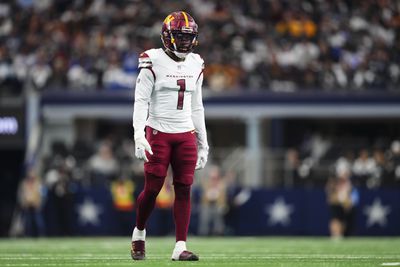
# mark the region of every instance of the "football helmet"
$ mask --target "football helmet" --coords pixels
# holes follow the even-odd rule
[[[183,11],[178,11],[170,14],[166,17],[164,21],[162,26],[161,37],[164,47],[174,53],[177,57],[182,58],[186,57],[186,55],[193,51],[194,48],[198,43],[197,39],[198,35],[198,27],[192,16],[187,13]]]

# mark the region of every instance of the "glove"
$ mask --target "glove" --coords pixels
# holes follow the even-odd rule
[[[207,162],[208,154],[208,149],[203,148],[199,148],[198,150],[196,166],[195,168],[196,170],[203,169],[205,166]]]
[[[135,155],[139,160],[143,160],[146,162],[148,162],[148,160],[146,156],[146,151],[151,155],[153,155],[150,144],[148,142],[144,136],[139,136],[141,137],[135,138]]]

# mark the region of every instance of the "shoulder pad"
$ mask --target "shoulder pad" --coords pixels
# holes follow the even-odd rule
[[[144,52],[139,55],[138,64],[138,68],[151,68],[152,66],[152,62],[150,57],[147,52],[149,52],[147,51],[145,52]]]
[[[141,68],[152,68],[153,66],[157,61],[160,56],[160,55],[163,50],[159,48],[160,49],[151,49],[147,50],[139,55],[139,62],[138,67]]]
[[[197,63],[198,61],[198,64],[202,67],[200,68],[204,69],[204,61],[202,57],[198,54],[194,53],[192,53],[191,52],[192,56]]]

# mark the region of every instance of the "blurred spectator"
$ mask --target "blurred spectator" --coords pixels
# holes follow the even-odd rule
[[[45,218],[47,229],[47,234],[51,236],[66,236],[71,235],[72,229],[73,201],[73,191],[72,187],[74,177],[73,174],[76,169],[76,159],[70,154],[70,150],[62,140],[52,142],[50,154],[44,159],[43,181],[47,191],[47,197],[44,209],[45,209]]]
[[[222,177],[218,166],[214,165],[209,167],[208,174],[207,178],[202,180],[202,193],[200,210],[199,225],[199,235],[220,235],[224,234],[224,216],[227,207],[226,186],[225,182]]]
[[[61,154],[57,154],[54,150],[49,168],[45,174],[44,179],[45,184],[48,190],[48,198],[46,204],[46,209],[51,210],[56,212],[49,214],[48,212],[49,217],[45,219],[53,222],[54,229],[49,229],[48,235],[54,235],[69,236],[72,232],[71,225],[73,210],[73,196],[71,191],[72,177],[72,170],[74,166],[73,160],[70,158],[64,158]]]
[[[302,14],[299,18],[299,15],[296,16],[292,10],[289,10],[283,14],[283,19],[276,24],[276,31],[280,34],[284,35],[287,34],[295,38],[304,37],[308,37],[310,38],[315,36],[317,29],[315,23],[311,20],[309,18],[306,14]]]
[[[356,202],[355,193],[352,186],[350,179],[350,172],[342,172],[342,175],[335,178],[329,179],[326,188],[327,195],[327,199],[330,209],[331,213],[331,217],[329,225],[330,234],[333,239],[339,239],[346,235],[346,236],[351,234],[353,229],[352,229],[355,211]]]
[[[321,135],[320,133],[315,133],[310,136],[311,137],[306,139],[302,146],[303,153],[309,154],[309,155],[313,162],[317,162],[322,158],[323,158],[332,145],[332,143],[330,139]]]
[[[134,197],[135,185],[132,181],[123,176],[122,176],[111,183],[111,191],[113,199],[114,208],[116,212],[118,227],[118,235],[125,235],[129,234],[132,230],[132,226],[134,210],[134,206],[135,202]]]
[[[354,158],[353,154],[351,151],[347,151],[347,152],[344,156],[340,156],[336,161],[335,166],[335,175],[339,177],[344,176],[348,173],[351,172]]]
[[[135,54],[131,55],[124,55],[128,58],[125,58],[125,69],[120,65],[120,61],[119,56],[115,50],[110,55],[109,63],[104,73],[103,78],[103,84],[105,88],[111,90],[126,89],[130,89],[135,82],[137,76],[136,73],[136,66],[130,62],[134,61],[138,62],[137,61],[137,57]],[[134,70],[131,69],[134,68]]]
[[[289,149],[288,149],[285,155],[284,164],[284,176],[283,185],[286,187],[291,187],[298,183],[298,182],[300,178],[299,171],[300,163],[299,152],[295,149],[291,148]]]
[[[19,202],[21,206],[23,214],[23,218],[25,222],[25,235],[34,237],[43,236],[45,231],[44,220],[42,214],[43,193],[44,191],[42,183],[40,179],[33,170],[30,170],[26,178],[22,182],[20,186],[19,197]]]
[[[330,138],[323,136],[319,133],[314,133],[311,135],[306,137],[300,147],[300,152],[304,157],[301,162],[296,173],[300,179],[296,181],[294,179],[295,185],[299,184],[298,182],[312,186],[317,182],[310,179],[313,175],[313,171],[315,171],[320,164],[321,161],[325,156],[331,148],[332,142]],[[293,177],[297,179],[297,176]]]
[[[352,171],[354,175],[356,180],[358,180],[363,184],[365,184],[367,180],[371,178],[377,171],[377,167],[376,162],[374,158],[369,157],[369,153],[367,149],[363,149],[361,150],[360,150],[358,158],[356,158],[354,162],[352,167]]]
[[[48,65],[45,52],[40,50],[39,50],[35,56],[35,61],[34,65],[30,68],[30,74],[32,79],[32,83],[34,87],[38,89],[42,89],[47,86],[49,81],[52,74],[52,68]]]
[[[98,151],[89,159],[88,163],[88,167],[92,177],[94,184],[105,184],[113,179],[115,179],[119,171],[119,165],[113,153],[112,147],[110,143],[105,141],[100,144]]]
[[[0,96],[16,96],[21,94],[23,82],[17,77],[17,73],[15,71],[13,67],[12,61],[6,47],[0,43]]]
[[[376,166],[375,171],[373,175],[367,182],[367,187],[370,188],[376,188],[388,182],[386,181],[390,175],[390,168],[384,152],[381,148],[375,148],[373,152],[373,158],[376,164]]]
[[[207,67],[205,71],[205,75],[207,75],[208,79],[208,87],[213,91],[217,92],[236,89],[239,84],[240,74],[240,70],[236,67],[228,65],[212,64]]]
[[[224,178],[226,185],[226,203],[227,201],[226,209],[224,217],[224,229],[225,227],[224,233],[231,235],[235,234],[235,229],[237,229],[237,223],[240,216],[239,211],[240,207],[246,203],[250,199],[251,195],[251,189],[244,187],[240,186],[237,180],[237,174],[234,170],[229,170],[225,173]]]
[[[389,168],[392,170],[391,173],[392,180],[390,181],[389,179],[388,184],[391,185],[400,185],[400,141],[398,140],[394,140],[390,146],[388,164],[389,164]]]

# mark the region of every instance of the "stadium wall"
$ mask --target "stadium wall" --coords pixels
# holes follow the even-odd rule
[[[328,229],[330,214],[324,190],[318,189],[309,190],[305,189],[293,189],[287,190],[277,189],[271,190],[265,189],[249,190],[247,198],[240,206],[229,206],[225,215],[225,230],[223,234],[251,236],[260,235],[301,235],[324,236],[330,235]],[[124,214],[114,209],[111,192],[105,187],[93,187],[89,188],[77,187],[71,201],[69,226],[70,234],[79,236],[94,235],[126,235],[130,231],[124,232],[123,226],[134,220],[134,211],[128,211]],[[358,203],[355,207],[355,216],[350,234],[360,236],[400,236],[400,195],[398,190],[381,189],[379,190],[360,190]],[[173,233],[173,219],[170,210],[166,213],[161,209],[156,209],[149,222],[147,227],[149,235],[161,235]],[[60,235],[60,224],[56,219],[57,209],[55,196],[49,195],[44,210],[44,215],[46,222],[47,235]],[[193,191],[193,209],[190,230],[191,234],[198,234],[200,210],[201,206],[200,199],[201,192],[198,188]],[[237,188],[233,197],[241,192],[242,188]],[[168,231],[163,230],[167,226]]]

